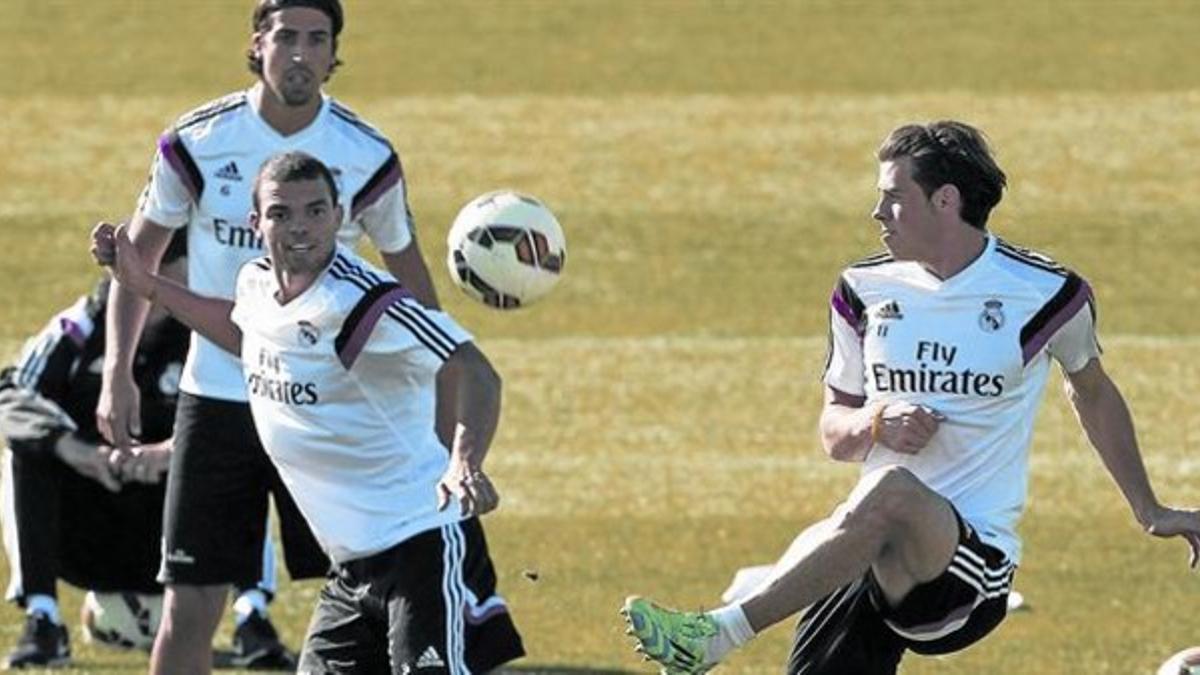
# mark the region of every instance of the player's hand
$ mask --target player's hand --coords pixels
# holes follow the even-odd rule
[[[887,404],[880,415],[877,441],[895,451],[907,454],[916,454],[927,445],[946,417],[930,407],[901,402]]]
[[[129,238],[126,225],[115,226],[106,222],[100,222],[93,229],[91,236],[92,241],[91,252],[97,263],[109,268],[114,278],[124,287],[143,298],[150,298],[154,287],[154,277],[148,269],[139,252]]]
[[[130,375],[105,372],[96,410],[96,423],[101,434],[113,447],[115,453],[114,464],[120,464],[141,432],[140,407],[140,391]]]
[[[68,433],[59,438],[54,447],[56,456],[79,474],[95,480],[111,492],[120,492],[121,483],[111,469],[108,446],[97,446],[83,441]]]
[[[120,466],[121,478],[124,482],[135,482],[153,484],[160,482],[167,472],[169,468],[171,453],[173,445],[171,439],[163,442],[132,447],[131,455]]]
[[[438,500],[437,507],[439,511],[444,510],[453,500],[458,502],[461,514],[465,517],[470,516],[480,516],[493,510],[499,505],[499,496],[489,477],[470,458],[477,455],[474,438],[474,434],[460,424],[456,430],[449,466],[437,485]]]
[[[1153,536],[1166,538],[1180,536],[1186,540],[1190,548],[1189,566],[1195,569],[1200,561],[1200,511],[1161,507],[1151,518],[1145,526],[1146,531]]]

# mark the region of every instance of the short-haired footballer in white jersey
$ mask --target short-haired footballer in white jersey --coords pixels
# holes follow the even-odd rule
[[[244,266],[238,277],[232,320],[242,329],[241,353],[244,376],[260,439],[313,530],[335,563],[366,557],[421,532],[462,520],[456,509],[437,510],[436,485],[447,468],[448,452],[435,433],[436,373],[455,350],[473,339],[445,313],[425,308],[393,280],[344,247],[338,246],[326,271],[303,293],[283,306],[276,300],[277,282],[270,258],[258,258]]]
[[[234,301],[206,296],[148,272],[125,233],[102,224],[93,235],[98,259],[114,265],[114,276],[132,292],[165,305],[181,320],[230,353],[239,354],[257,432],[266,451],[334,565],[314,613],[299,664],[299,672],[487,672],[525,653],[501,595],[478,517],[498,506],[498,494],[482,467],[499,415],[500,379],[468,334],[443,312],[425,307],[390,277],[335,241],[343,213],[334,176],[318,159],[295,151],[269,159],[254,181],[252,221],[269,254],[249,261],[238,274]],[[455,427],[450,449],[438,439],[437,428]],[[438,420],[439,410],[453,419]]]
[[[894,675],[905,652],[943,654],[963,649],[985,636],[1002,621],[1021,548],[1016,528],[1026,498],[1029,446],[1036,411],[1052,360],[1064,371],[1072,403],[1085,431],[1143,527],[1156,536],[1184,536],[1195,560],[1200,548],[1200,513],[1161,506],[1150,488],[1125,402],[1100,365],[1092,293],[1085,280],[1042,255],[1005,243],[986,229],[989,212],[1000,200],[1006,180],[980,131],[957,121],[897,127],[879,148],[879,200],[873,213],[887,251],[844,269],[831,297],[830,350],[824,376],[825,403],[819,423],[824,447],[833,460],[862,463],[860,482],[830,516],[804,530],[757,588],[729,605],[707,613],[676,612],[637,596],[627,600],[624,610],[643,653],[679,672],[703,672],[762,630],[808,607],[797,626],[787,671],[797,675]]]
[[[916,262],[898,261],[886,253],[852,265],[843,272],[831,297],[830,324],[831,345],[824,384],[841,392],[866,399],[866,405],[910,404],[931,409],[944,419],[919,453],[889,447],[877,439],[863,461],[863,475],[891,466],[905,467],[932,490],[949,500],[969,526],[976,529],[983,541],[1002,550],[1013,565],[1019,562],[1020,544],[1015,527],[1025,502],[1028,479],[1028,451],[1037,410],[1052,360],[1068,373],[1077,372],[1101,354],[1095,335],[1092,293],[1085,280],[1047,258],[988,235],[982,254],[947,281],[937,279]]]

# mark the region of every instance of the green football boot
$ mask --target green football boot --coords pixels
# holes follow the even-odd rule
[[[684,612],[663,608],[638,595],[627,598],[621,611],[629,626],[627,633],[634,636],[639,642],[636,650],[663,666],[662,672],[671,675],[689,675],[705,673],[716,665],[716,661],[710,661],[708,657],[709,645],[718,631],[716,623],[706,614],[698,612]]]

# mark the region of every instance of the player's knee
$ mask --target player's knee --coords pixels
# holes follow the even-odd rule
[[[920,480],[908,469],[893,466],[880,469],[868,474],[861,479],[846,506],[846,517],[855,519],[863,524],[885,529],[904,523],[906,516],[910,513],[913,502],[923,491],[923,486]]]

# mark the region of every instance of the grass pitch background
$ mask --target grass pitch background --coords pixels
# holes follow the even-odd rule
[[[841,265],[878,247],[868,214],[874,199],[874,149],[888,129],[906,121],[956,116],[989,133],[1012,188],[992,218],[994,232],[1059,258],[1089,278],[1098,294],[1106,362],[1132,405],[1152,477],[1164,501],[1196,503],[1200,417],[1191,396],[1200,378],[1200,234],[1200,125],[1200,69],[1193,55],[1200,8],[1192,2],[731,2],[535,0],[420,2],[349,0],[340,56],[347,62],[328,89],[389,134],[403,158],[423,247],[446,307],[473,330],[506,379],[505,414],[490,462],[505,504],[486,521],[503,587],[527,639],[529,669],[644,670],[629,652],[615,610],[626,593],[642,592],[682,606],[712,605],[736,568],[774,558],[800,527],[827,513],[853,482],[856,469],[824,459],[815,434],[828,292]],[[54,312],[89,287],[96,274],[87,257],[86,231],[95,220],[127,214],[140,190],[157,133],[181,112],[249,82],[244,57],[250,1],[6,0],[0,3],[0,251],[0,355],[9,355]],[[975,648],[946,659],[907,658],[904,673],[1146,673],[1179,647],[1200,642],[1197,578],[1186,571],[1184,546],[1142,537],[1052,384],[1035,436],[1031,496],[1023,525],[1028,550],[1017,583],[1033,605]],[[474,305],[447,285],[444,230],[460,205],[480,191],[514,186],[545,198],[567,228],[571,252],[562,288],[529,311],[501,315]],[[781,625],[728,662],[726,672],[779,672],[791,632]],[[299,644],[317,588],[307,583],[286,585],[272,611],[289,644]],[[142,672],[145,659],[85,648],[73,631],[78,671]],[[9,606],[0,611],[0,649],[17,638],[21,615]],[[80,594],[63,587],[64,607],[73,627]]]

